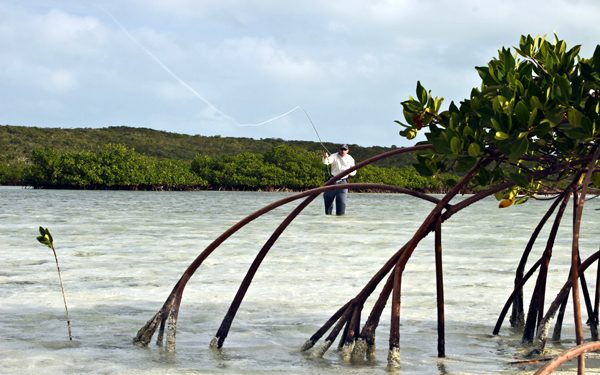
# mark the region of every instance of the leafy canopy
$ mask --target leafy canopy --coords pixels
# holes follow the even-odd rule
[[[563,180],[576,177],[590,152],[599,143],[600,75],[600,45],[596,46],[592,58],[581,58],[579,45],[568,49],[567,44],[556,36],[553,43],[542,37],[520,37],[519,46],[512,49],[501,48],[487,66],[475,67],[481,79],[481,87],[472,89],[470,96],[457,106],[453,101],[447,110],[440,111],[443,98],[434,96],[417,81],[416,95],[401,103],[406,123],[395,121],[403,127],[399,134],[412,140],[422,128],[426,128],[426,140],[433,145],[434,151],[420,155],[416,168],[422,175],[435,175],[442,171],[453,170],[463,173],[484,157],[496,162],[481,170],[474,182],[474,187],[490,185],[495,182],[510,179],[517,185],[503,196],[513,201],[517,193],[529,196]],[[535,181],[536,171],[550,171],[549,177]],[[592,180],[595,187],[600,188],[600,173],[596,172]]]

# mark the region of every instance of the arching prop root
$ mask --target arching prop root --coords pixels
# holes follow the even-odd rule
[[[572,287],[572,280],[568,279],[552,302],[543,318],[540,322],[537,331],[538,333],[536,337],[536,348],[539,352],[543,352],[547,339],[549,328],[557,312],[557,311],[565,309],[561,306],[565,305]],[[599,250],[586,259],[579,267],[579,274],[583,275],[586,270],[595,262],[600,261],[600,250]],[[562,322],[562,319],[555,325],[559,327]]]
[[[588,352],[600,351],[600,341],[595,341],[582,344],[568,350],[557,357],[535,372],[535,375],[546,375],[550,374],[564,363],[569,361],[576,357],[579,357]]]
[[[598,335],[598,302],[600,298],[600,292],[598,280],[596,280],[595,301],[592,305],[585,276],[586,269],[594,262],[598,261],[598,252],[589,257],[585,262],[581,262],[579,246],[579,237],[586,194],[593,174],[597,169],[597,164],[600,157],[600,146],[596,145],[593,152],[582,167],[574,175],[574,180],[555,201],[534,232],[525,250],[518,268],[513,292],[507,301],[501,313],[494,330],[494,334],[498,333],[502,321],[510,304],[514,302],[517,306],[512,310],[518,309],[519,298],[522,294],[522,289],[526,282],[539,266],[539,272],[536,284],[533,291],[528,314],[523,333],[523,343],[532,343],[536,338],[531,354],[541,354],[544,350],[550,326],[555,315],[559,313],[555,326],[553,339],[560,340],[560,334],[569,295],[571,291],[576,341],[578,345],[583,344],[583,323],[581,311],[580,290],[583,294],[592,338],[597,341]],[[571,265],[568,280],[565,284],[544,315],[543,309],[546,290],[545,289],[548,268],[558,228],[570,195],[573,195],[573,213],[571,259]],[[540,259],[531,269],[525,277],[521,276],[525,262],[539,229],[558,205],[559,199],[561,204],[548,238],[547,245]],[[585,357],[581,354],[578,358],[578,369],[581,374],[585,368]],[[600,275],[600,266],[595,275]]]
[[[388,360],[390,366],[395,366],[399,364],[399,338],[400,284],[402,272],[412,253],[421,240],[432,231],[436,230],[436,251],[441,262],[441,223],[463,208],[511,185],[513,183],[503,183],[476,194],[454,205],[449,205],[450,200],[464,187],[480,167],[486,164],[482,163],[473,168],[444,198],[439,201],[411,239],[387,261],[383,267],[376,273],[356,297],[347,303],[334,314],[301,348],[304,352],[311,349],[329,329],[333,329],[322,345],[312,351],[313,356],[321,356],[328,350],[344,325],[348,327],[341,340],[346,348],[343,352],[345,358],[347,353],[351,353],[349,359],[356,360],[372,359],[375,351],[375,331],[384,308],[393,291],[392,312],[392,325],[390,329],[390,344]],[[359,336],[357,336],[356,319],[360,317],[360,313],[365,302],[387,274],[388,278]],[[439,356],[445,356],[443,328],[443,309],[439,309],[438,334]],[[443,303],[443,293],[441,289],[438,295],[439,302]],[[439,276],[439,287],[443,288],[442,280]]]
[[[543,253],[541,259],[540,267],[534,290],[532,294],[527,317],[524,329],[522,341],[526,343],[531,343],[535,334],[535,330],[537,327],[537,323],[543,315],[544,300],[545,298],[547,277],[553,248],[560,224],[571,193],[564,194],[552,227]]]
[[[233,320],[260,264],[278,238],[300,212],[322,192],[338,189],[372,189],[405,193],[432,202],[435,206],[419,227],[411,239],[388,260],[357,295],[338,310],[302,347],[303,351],[312,350],[312,354],[317,357],[323,356],[342,332],[338,347],[344,360],[370,360],[374,358],[375,348],[375,331],[388,300],[392,295],[388,361],[389,366],[396,367],[400,365],[400,315],[402,274],[417,245],[431,232],[435,230],[436,280],[438,295],[438,356],[445,356],[441,230],[442,223],[456,213],[484,198],[513,186],[513,181],[501,182],[453,204],[449,204],[468,184],[478,171],[494,160],[493,156],[482,158],[441,200],[425,194],[393,186],[377,184],[360,184],[332,185],[334,181],[362,167],[382,158],[405,152],[430,149],[431,145],[422,145],[407,149],[397,149],[374,157],[330,179],[324,186],[286,197],[251,214],[233,226],[216,239],[193,261],[177,283],[160,310],[139,331],[133,342],[143,346],[147,346],[158,328],[159,332],[157,343],[162,345],[165,328],[167,332],[167,350],[175,350],[177,317],[184,289],[190,278],[210,254],[228,238],[253,220],[277,207],[302,198],[306,198],[283,220],[260,250],[249,269],[216,334],[211,343],[211,347],[220,348],[228,334]],[[514,298],[536,269],[541,269],[536,290],[535,303],[543,304],[545,275],[555,233],[554,227],[545,253],[527,274],[516,278],[514,291],[510,298]],[[360,329],[362,311],[366,301],[387,275],[387,280],[361,331]],[[534,180],[553,174],[555,169],[530,172],[527,178]],[[586,193],[583,189],[576,211],[574,222],[580,222],[582,200]],[[579,267],[575,266],[570,279],[573,284],[584,275],[577,272]],[[578,264],[579,260],[574,238],[573,253],[573,264]],[[541,310],[535,306],[530,306],[530,314],[541,316]],[[596,151],[589,164],[596,163],[600,151]],[[314,348],[316,344],[329,331],[321,346]],[[522,257],[523,265],[531,248],[528,244],[527,254]],[[597,316],[598,308],[592,310],[590,316]],[[573,290],[574,301],[578,298],[574,286]],[[560,213],[555,221],[555,228],[560,220]],[[580,315],[575,311],[576,320],[580,321]],[[539,224],[540,230],[547,217]],[[529,242],[535,242],[536,233]],[[574,228],[574,233],[578,233],[578,228]],[[589,185],[589,173],[586,178]],[[559,304],[567,299],[563,297]]]
[[[227,336],[234,318],[249,287],[260,265],[275,242],[296,216],[310,203],[312,196],[303,202],[291,212],[276,229],[263,246],[253,261],[242,282],[215,336],[211,342],[211,346],[219,348],[223,345],[224,341]],[[353,190],[364,189],[377,189],[381,191],[386,191],[407,194],[435,203],[439,200],[425,194],[407,189],[389,185],[377,184],[358,184],[348,184],[323,187],[311,190],[313,193],[318,192],[344,188]]]
[[[404,193],[436,202],[437,199],[416,191],[395,186],[379,184],[356,184],[334,185],[335,181],[345,177],[353,171],[385,158],[404,153],[431,149],[432,145],[420,145],[412,147],[396,149],[374,156],[339,174],[334,176],[321,187],[302,192],[279,200],[256,211],[240,221],[223,233],[202,251],[188,267],[175,286],[160,310],[138,332],[133,341],[136,345],[148,346],[160,323],[160,333],[156,343],[161,344],[166,322],[168,318],[167,341],[167,349],[174,350],[175,344],[177,316],[183,292],[188,281],[207,257],[223,243],[228,238],[253,220],[278,207],[301,198],[306,198],[280,225],[266,243],[255,261],[259,264],[276,240],[296,216],[322,192],[344,188],[349,189],[370,189]],[[249,284],[247,285],[243,283],[229,311],[224,320],[219,332],[211,342],[212,346],[221,347],[226,336],[236,311]],[[251,269],[247,275],[251,280],[251,276],[256,270]]]
[[[355,184],[333,185],[316,188],[281,199],[251,214],[233,226],[214,241],[196,258],[184,273],[161,308],[138,332],[132,342],[141,346],[147,346],[160,325],[157,344],[162,345],[165,327],[167,331],[167,350],[175,350],[177,317],[184,289],[191,277],[209,255],[229,237],[253,220],[278,207],[296,200],[307,197],[309,198],[301,203],[282,223],[263,247],[255,259],[242,284],[217,334],[211,343],[211,346],[221,347],[226,337],[236,312],[245,294],[258,267],[276,240],[296,216],[317,196],[322,192],[344,188],[352,190],[371,189],[401,193],[412,195],[434,201],[438,200],[422,193],[394,186],[381,184],[359,183]]]
[[[546,223],[563,199],[567,192],[567,190],[557,197],[540,221],[534,230],[524,250],[520,261],[516,271],[514,284],[515,286],[516,294],[512,303],[512,313],[510,319],[510,323],[512,327],[523,328],[525,324],[525,318],[522,287],[520,287],[524,277],[524,270],[526,266],[527,260],[536,241],[541,231]]]
[[[375,331],[381,315],[392,289],[392,279],[388,277],[388,279],[365,324],[359,335],[360,318],[366,297],[372,292],[370,286],[376,286],[378,282],[378,275],[376,275],[362,292],[353,299],[340,308],[321,328],[306,341],[301,350],[306,351],[312,348],[323,336],[330,329],[332,330],[322,344],[314,349],[311,354],[315,357],[322,357],[335,340],[343,327],[346,327],[340,341],[338,348],[342,353],[342,357],[346,360],[361,361],[374,359],[375,345]]]
[[[176,332],[178,309],[180,302],[180,295],[178,291],[179,282],[174,288],[172,293],[159,311],[141,328],[133,339],[133,343],[140,346],[147,346],[158,328],[159,331],[156,342],[159,347],[163,345],[164,338],[166,329],[166,349],[169,351],[174,351],[176,344]]]

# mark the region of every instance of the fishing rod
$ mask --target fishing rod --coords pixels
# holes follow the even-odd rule
[[[310,116],[307,111],[303,108],[299,106],[298,106],[304,113],[309,121],[315,133],[316,134],[320,144],[328,154],[331,154],[324,144],[323,143],[319,134]]]
[[[319,134],[310,116],[307,111],[303,108],[299,106],[298,106],[304,113],[309,121],[316,135],[319,140],[320,145],[324,148],[327,153],[327,156],[331,154],[324,144],[323,143]],[[327,172],[328,177],[331,176],[331,171],[330,166],[329,164],[325,164],[325,165]]]

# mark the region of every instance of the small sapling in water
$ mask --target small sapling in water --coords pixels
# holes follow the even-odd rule
[[[37,239],[40,243],[49,247],[53,252],[55,258],[56,264],[59,280],[61,290],[65,309],[69,340],[72,341],[71,327],[66,297],[63,284],[57,256],[53,243],[53,239],[51,235],[49,230],[40,226],[39,228],[40,236],[37,237]]]

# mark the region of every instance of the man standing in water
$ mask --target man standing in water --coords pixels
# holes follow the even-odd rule
[[[325,152],[322,160],[325,165],[331,165],[331,175],[334,176],[354,166],[355,162],[352,156],[349,155],[349,149],[347,144],[344,144],[339,147],[339,151],[331,155]],[[345,213],[348,189],[339,189],[335,190],[324,192],[325,213],[328,215],[332,215],[334,200],[335,198],[336,211],[336,215],[344,215]],[[335,182],[337,184],[347,184],[347,176]],[[348,175],[353,177],[356,173],[356,172],[355,170]]]

